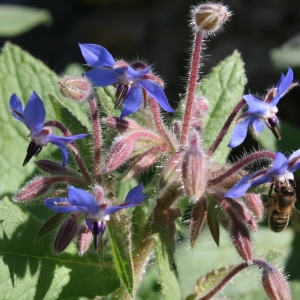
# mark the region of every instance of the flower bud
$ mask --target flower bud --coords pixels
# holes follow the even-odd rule
[[[205,192],[208,179],[208,173],[206,161],[199,147],[199,136],[195,131],[190,138],[190,144],[183,158],[182,165],[182,177],[186,193],[189,197],[192,203],[194,203],[203,196]]]
[[[192,10],[193,22],[192,22],[197,31],[204,31],[208,33],[213,33],[219,30],[221,27],[231,15],[231,13],[225,5],[219,4],[215,4],[209,3],[211,4],[201,4]]]
[[[77,231],[78,224],[78,220],[77,220],[80,213],[76,213],[66,220],[61,226],[58,232],[54,242],[54,250],[55,254],[58,254],[65,250],[75,236]]]
[[[121,119],[117,117],[107,117],[102,119],[102,122],[109,127],[113,129],[115,129],[119,132],[132,131],[134,131],[142,129],[136,122],[130,119],[124,119],[126,118]]]
[[[55,185],[61,183],[61,182],[65,182],[73,184],[82,184],[82,180],[79,179],[70,175],[71,176],[63,175],[57,175],[59,176],[55,176],[47,177],[39,176],[35,178],[20,189],[18,193],[14,196],[13,200],[16,202],[21,202],[26,201],[33,200],[42,196],[45,196],[45,194],[51,192]]]
[[[274,267],[266,263],[264,263],[262,273],[262,284],[265,291],[270,300],[290,300],[291,296],[289,288],[287,283],[284,277],[280,271]]]
[[[92,94],[92,86],[87,77],[73,76],[67,76],[57,81],[60,87],[60,91],[63,96],[69,99],[79,101],[83,101],[89,98]]]
[[[254,215],[256,218],[258,222],[262,220],[264,216],[264,207],[261,199],[259,194],[247,193],[246,192],[244,199],[245,204]]]
[[[91,231],[83,222],[82,226],[79,231],[77,241],[77,246],[79,253],[81,256],[88,250],[92,240],[93,236]]]
[[[171,156],[171,157],[166,164],[161,174],[159,184],[160,188],[164,188],[173,183],[181,179],[181,170],[182,160],[186,151],[182,150],[178,152],[177,152]]]

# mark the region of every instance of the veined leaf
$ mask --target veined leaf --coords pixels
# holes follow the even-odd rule
[[[214,67],[209,75],[203,79],[197,91],[197,93],[207,99],[209,104],[209,110],[208,114],[204,120],[205,133],[204,137],[206,149],[209,149],[219,133],[228,117],[237,103],[241,100],[246,82],[245,75],[244,64],[239,54],[236,50],[232,55],[227,58]],[[230,139],[233,128],[232,125],[214,154],[214,158],[221,163],[225,163],[228,155],[231,149],[227,146]]]

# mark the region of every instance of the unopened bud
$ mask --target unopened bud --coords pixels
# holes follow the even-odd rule
[[[117,117],[107,117],[102,119],[102,122],[109,127],[117,130],[120,132],[130,131],[134,131],[142,129],[136,122],[130,119],[121,119]]]
[[[62,175],[57,175],[59,176],[55,176],[47,177],[39,176],[35,178],[20,189],[20,191],[14,196],[13,201],[17,202],[21,202],[25,201],[34,200],[42,196],[46,196],[46,193],[51,192],[55,185],[61,183],[61,182],[65,182],[73,184],[82,184],[82,180],[79,179],[72,176]]]
[[[182,177],[186,193],[189,197],[192,203],[194,203],[203,196],[205,192],[208,179],[208,173],[206,161],[199,147],[199,136],[195,131],[190,138],[190,142],[189,147],[186,152],[183,159],[182,164]]]
[[[178,152],[177,152],[171,156],[171,157],[166,164],[161,174],[159,184],[160,188],[163,188],[181,179],[181,168],[182,162],[185,152],[186,151],[182,150]]]
[[[73,76],[67,76],[57,81],[60,87],[60,91],[63,96],[69,99],[78,101],[82,101],[86,100],[91,96],[93,91],[92,86],[87,77]]]
[[[226,6],[219,4],[201,4],[193,9],[192,12],[193,20],[193,24],[195,27],[197,31],[204,31],[208,33],[213,33],[219,30],[229,17],[230,17],[231,13]]]
[[[78,221],[77,219],[79,215],[78,213],[75,215],[73,215],[62,224],[58,232],[54,242],[54,250],[55,254],[58,254],[65,250],[75,236],[77,231],[78,223],[77,225]]]
[[[259,194],[247,193],[246,192],[244,199],[244,201],[246,205],[253,214],[257,220],[257,221],[261,221],[263,219],[264,215],[264,207],[261,198]]]
[[[91,230],[85,225],[87,224],[83,224],[79,231],[77,241],[77,247],[80,255],[82,256],[88,249],[91,243],[93,236]]]
[[[261,264],[260,266],[262,269],[262,284],[265,291],[270,300],[290,300],[291,296],[289,288],[287,283],[284,277],[280,271],[274,267],[264,262],[263,267]]]

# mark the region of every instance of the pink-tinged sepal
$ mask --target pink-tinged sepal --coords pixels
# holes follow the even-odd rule
[[[54,243],[54,250],[55,254],[58,254],[65,250],[67,246],[68,246],[75,236],[77,232],[78,224],[78,219],[79,213],[78,213],[71,215],[61,226],[56,236]]]
[[[102,119],[102,122],[110,128],[114,129],[121,133],[123,132],[127,132],[140,130],[143,128],[134,121],[132,119],[126,118],[121,119],[117,117],[107,117]]]
[[[259,194],[247,193],[246,193],[244,197],[244,201],[246,205],[253,214],[258,222],[262,220],[264,216],[264,208],[263,203]]]
[[[143,152],[144,152],[151,148],[156,144],[162,144],[163,140],[156,134],[150,131],[144,130],[140,130],[132,133],[125,134],[116,138],[107,156],[105,171],[106,172],[112,171],[116,169],[128,160],[128,159],[133,158],[132,153],[134,156],[141,155],[141,147],[137,147],[138,153],[134,152],[136,146],[140,143],[143,145]]]
[[[81,227],[78,232],[77,242],[77,246],[79,253],[80,256],[84,255],[89,248],[92,241],[93,237],[92,233],[85,223],[83,223],[82,222]]]
[[[207,184],[208,178],[208,172],[206,159],[203,154],[199,147],[199,138],[198,133],[194,132],[190,138],[189,145],[187,151],[186,151],[182,161],[182,177],[186,193],[190,199],[192,203],[194,203],[203,196],[205,192]]]

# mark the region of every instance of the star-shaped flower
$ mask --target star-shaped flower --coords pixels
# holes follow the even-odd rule
[[[27,154],[24,161],[23,166],[25,166],[33,156],[35,156],[42,150],[43,146],[46,146],[49,142],[59,147],[62,153],[63,160],[62,167],[64,168],[68,161],[68,153],[67,149],[65,145],[70,143],[75,140],[83,138],[87,136],[87,134],[81,134],[72,136],[62,137],[51,133],[51,127],[44,126],[44,122],[46,114],[45,108],[43,103],[39,96],[34,92],[33,92],[25,108],[23,110],[23,105],[19,98],[14,93],[10,99],[10,109],[13,116],[18,120],[24,123],[30,131],[29,137],[31,137],[31,141],[29,145],[27,150]]]
[[[281,153],[277,152],[275,157],[274,164],[271,168],[255,172],[246,176],[236,183],[225,195],[225,197],[237,198],[243,196],[247,191],[250,187],[255,186],[269,182],[279,183],[293,181],[294,179],[293,173],[300,167],[300,149],[292,154],[288,159]]]
[[[100,199],[97,199],[87,191],[71,186],[68,187],[68,198],[49,198],[44,200],[44,204],[53,211],[59,213],[72,213],[77,212],[84,213],[87,226],[92,231],[94,238],[95,246],[96,250],[98,246],[98,237],[104,233],[106,226],[106,221],[109,220],[109,215],[114,213],[122,209],[133,207],[141,203],[146,197],[142,192],[142,183],[129,191],[123,204],[112,206],[107,203],[109,203],[104,197],[103,189],[102,190]]]
[[[261,132],[264,128],[262,120],[264,120],[268,128],[272,130],[277,139],[281,139],[278,129],[279,122],[276,115],[278,111],[277,105],[279,101],[290,89],[294,87],[298,83],[293,83],[293,72],[291,68],[288,68],[287,76],[282,74],[275,88],[270,91],[264,100],[252,95],[253,94],[244,95],[243,98],[248,105],[248,109],[246,113],[239,117],[238,119],[228,146],[232,148],[236,147],[242,143],[246,137],[248,127],[250,126],[256,132]]]
[[[92,83],[96,86],[102,87],[117,83],[116,103],[115,110],[123,104],[123,106],[120,118],[130,115],[138,110],[148,95],[157,101],[165,111],[174,112],[168,101],[162,88],[162,81],[156,76],[151,73],[151,68],[146,66],[144,63],[137,63],[129,65],[123,61],[115,61],[111,54],[102,46],[93,44],[79,44],[83,57],[89,65],[96,68],[85,73],[87,77],[91,79]]]

